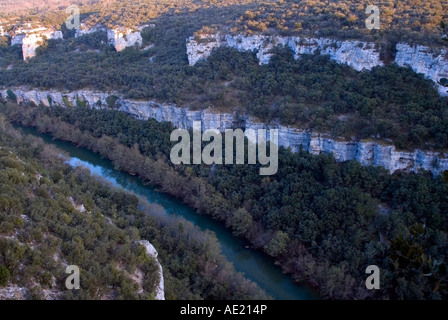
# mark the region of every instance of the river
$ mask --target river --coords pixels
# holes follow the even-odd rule
[[[231,232],[220,223],[207,216],[198,214],[192,209],[177,199],[157,191],[152,187],[143,184],[139,178],[123,172],[115,170],[111,162],[88,150],[76,147],[70,143],[52,139],[50,135],[38,133],[34,128],[17,127],[24,133],[40,137],[48,144],[54,145],[65,152],[70,156],[68,163],[73,166],[85,166],[94,174],[102,177],[115,186],[134,193],[139,196],[146,198],[148,202],[162,206],[168,215],[181,216],[203,230],[209,229],[215,233],[219,241],[223,254],[234,266],[237,271],[242,273],[249,279],[256,283],[275,299],[282,300],[301,300],[318,299],[317,294],[308,287],[295,285],[289,276],[282,273],[281,267],[275,266],[272,259],[265,254],[251,249],[246,249],[247,243],[234,237]]]

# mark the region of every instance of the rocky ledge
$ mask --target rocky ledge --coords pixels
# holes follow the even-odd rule
[[[160,122],[169,121],[176,127],[188,129],[192,127],[193,121],[202,121],[202,130],[211,129],[223,130],[238,127],[257,129],[279,129],[279,145],[289,148],[296,153],[300,148],[313,154],[319,154],[323,153],[332,154],[337,161],[356,160],[363,165],[381,166],[392,172],[399,170],[416,172],[421,169],[427,170],[436,175],[448,169],[448,154],[444,153],[419,150],[407,151],[398,150],[393,146],[376,141],[345,141],[334,139],[330,135],[287,126],[263,124],[251,116],[238,116],[234,113],[218,113],[211,109],[199,110],[192,110],[171,104],[160,103],[153,101],[140,101],[128,99],[124,99],[117,94],[84,90],[69,92],[61,92],[54,90],[27,90],[23,88],[10,89],[16,97],[18,103],[28,102],[43,106],[57,105],[69,107],[86,106],[93,108],[112,108],[120,110],[142,120],[152,118]],[[5,99],[9,96],[7,90],[3,88],[0,92],[2,98]]]
[[[288,47],[293,51],[296,59],[303,54],[316,54],[329,55],[330,59],[342,64],[346,64],[359,71],[366,69],[370,70],[374,67],[386,65],[381,59],[378,45],[374,43],[355,40],[342,40],[327,38],[311,38],[295,36],[271,36],[259,35],[247,36],[216,33],[193,36],[187,39],[186,46],[189,64],[193,65],[199,61],[207,58],[216,47],[227,46],[242,51],[256,51],[260,64],[268,63],[272,55],[271,50],[278,45]],[[396,52],[394,62],[401,66],[410,66],[416,73],[421,73],[427,78],[437,83],[442,78],[448,78],[448,51],[444,49],[432,48],[419,45],[411,45],[404,43],[398,43],[395,48]],[[447,95],[447,89],[437,84],[439,94]]]

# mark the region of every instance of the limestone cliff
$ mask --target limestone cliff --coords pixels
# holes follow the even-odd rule
[[[294,36],[287,37],[256,35],[251,36],[237,35],[223,35],[218,33],[213,35],[204,35],[199,38],[191,37],[187,40],[186,46],[190,65],[194,65],[198,61],[202,59],[206,59],[211,53],[213,49],[222,46],[227,46],[238,49],[240,51],[249,51],[258,50],[257,54],[260,64],[264,64],[268,63],[271,56],[271,50],[278,45],[280,45],[290,48],[298,59],[303,54],[313,54],[319,52],[325,55],[329,55],[331,59],[340,63],[344,63],[358,70],[368,69],[369,71],[372,67],[384,65],[380,58],[380,54],[375,48],[374,44],[360,41],[345,41],[327,38],[309,38]]]
[[[23,59],[26,60],[35,56],[36,54],[36,49],[43,44],[45,40],[52,39],[62,39],[63,35],[61,31],[49,30],[42,28],[38,28],[40,29],[25,30],[21,33],[16,33],[11,39],[11,45],[21,45],[22,49]]]
[[[134,31],[131,29],[117,28],[119,29],[107,29],[107,35],[108,43],[115,47],[116,51],[122,51],[127,47],[136,45],[141,46],[142,44],[142,39],[140,31]]]
[[[80,37],[84,35],[93,33],[98,31],[107,32],[107,40],[108,44],[112,45],[118,52],[123,50],[127,47],[136,45],[141,46],[143,41],[141,36],[141,32],[144,28],[149,27],[154,27],[154,24],[143,25],[139,26],[134,29],[120,27],[115,29],[108,29],[104,25],[98,24],[88,28],[85,24],[81,24],[79,28],[75,31],[75,37]]]
[[[422,73],[428,78],[436,82],[443,78],[448,78],[448,50],[444,49],[430,48],[419,45],[411,45],[403,43],[399,43],[395,46],[397,50],[395,60],[396,63],[401,66],[409,66],[417,73]],[[446,94],[447,89],[439,85],[438,87],[439,93]]]
[[[149,25],[138,27],[137,30],[121,28],[113,29],[108,29],[101,25],[96,25],[90,28],[81,23],[80,27],[75,32],[75,37],[80,37],[84,35],[99,31],[107,32],[107,38],[108,44],[112,45],[117,51],[120,51],[127,47],[136,45],[141,46],[142,43],[141,30]],[[31,29],[20,29],[15,35],[11,37],[11,45],[19,45],[22,47],[23,59],[31,58],[35,56],[36,48],[43,44],[46,39],[62,39],[63,35],[61,31],[50,30],[42,27]]]
[[[81,23],[79,29],[78,27],[75,31],[75,38],[81,37],[81,36],[93,33],[99,31],[106,32],[107,30],[107,28],[102,25],[96,25],[90,28],[85,25],[86,24]]]
[[[118,94],[82,90],[71,92],[60,92],[53,90],[48,91],[42,90],[26,90],[22,88],[12,89],[16,96],[18,103],[27,102],[32,102],[37,105],[41,104],[46,106],[57,105],[71,107],[81,104],[95,108],[111,108],[111,101],[115,102],[113,107],[125,112],[139,119],[147,119],[152,118],[160,122],[167,121],[179,128],[191,128],[193,121],[202,121],[202,130],[211,129],[218,129],[222,131],[242,125],[246,128],[258,129],[263,128],[270,129],[277,128],[279,132],[279,144],[285,147],[289,147],[293,152],[297,152],[300,148],[314,154],[331,153],[337,161],[344,161],[354,159],[364,165],[382,166],[391,172],[398,170],[411,171],[415,172],[421,169],[430,171],[436,175],[448,169],[448,154],[444,153],[419,150],[409,151],[401,151],[390,145],[372,141],[367,142],[359,141],[342,141],[334,139],[323,133],[318,133],[281,125],[266,125],[249,116],[237,116],[232,113],[217,113],[210,109],[195,111],[180,107],[173,104],[164,104],[153,101],[139,101],[121,98]],[[0,93],[4,100],[7,96],[7,90],[3,89]]]
[[[346,64],[359,71],[364,69],[369,70],[377,66],[384,66],[384,62],[380,58],[380,54],[374,43],[352,40],[341,40],[326,38],[289,37],[256,35],[251,36],[223,34],[218,33],[187,38],[186,46],[189,64],[194,65],[197,61],[208,58],[213,49],[222,46],[232,47],[240,51],[256,51],[260,64],[268,63],[272,54],[270,52],[275,46],[280,45],[290,48],[294,53],[296,60],[303,54],[312,54],[319,53],[323,55],[329,55],[330,59],[342,64]],[[419,45],[411,45],[399,42],[396,46],[395,63],[401,66],[410,66],[415,72],[424,74],[425,77],[437,83],[443,77],[448,78],[448,55],[447,50],[426,47]],[[440,94],[447,94],[444,87],[437,85]]]

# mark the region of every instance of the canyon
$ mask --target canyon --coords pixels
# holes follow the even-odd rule
[[[337,161],[355,160],[365,166],[370,165],[383,167],[392,173],[398,170],[410,172],[416,172],[421,169],[429,171],[436,175],[448,169],[448,153],[419,150],[397,150],[395,146],[386,144],[380,141],[350,141],[338,140],[326,133],[321,133],[273,123],[266,124],[251,116],[241,115],[234,113],[219,113],[210,108],[202,110],[192,110],[172,104],[128,99],[123,98],[117,93],[110,93],[85,90],[62,92],[55,90],[40,90],[21,87],[23,88],[0,89],[1,98],[5,100],[13,93],[17,102],[25,107],[26,103],[32,103],[45,106],[59,105],[65,107],[71,107],[84,106],[92,108],[108,108],[117,109],[127,113],[138,119],[145,120],[152,118],[159,122],[171,122],[175,128],[191,129],[194,121],[201,121],[203,131],[207,129],[217,129],[221,131],[238,127],[245,129],[278,129],[278,136],[279,145],[288,148],[293,152],[297,152],[301,149],[314,154],[332,154]]]
[[[416,172],[420,169],[428,170],[436,175],[448,169],[448,154],[421,150],[403,151],[379,141],[348,141],[338,140],[326,133],[319,133],[288,126],[284,126],[277,123],[267,124],[262,123],[254,117],[232,113],[218,113],[211,109],[199,110],[192,110],[171,104],[125,99],[118,94],[83,90],[68,92],[59,92],[55,90],[39,90],[31,88],[11,88],[17,98],[18,103],[24,102],[47,106],[56,105],[71,107],[81,105],[86,105],[92,108],[117,108],[139,119],[147,119],[152,118],[160,122],[168,121],[178,128],[191,129],[193,121],[202,121],[202,130],[211,129],[233,129],[236,125],[254,129],[279,129],[279,144],[296,152],[302,149],[313,154],[331,153],[337,161],[356,160],[363,165],[381,166],[392,172],[399,170],[412,171]],[[381,58],[379,44],[354,40],[340,40],[328,38],[310,38],[295,36],[236,35],[216,33],[191,36],[186,42],[186,52],[189,64],[193,65],[202,60],[207,59],[215,48],[226,46],[242,51],[255,51],[260,64],[268,63],[272,55],[271,50],[278,45],[290,48],[298,60],[302,54],[317,54],[328,55],[332,61],[347,65],[359,71],[380,67],[386,64]],[[448,77],[448,50],[439,48],[431,48],[416,44],[396,43],[393,63],[408,67],[434,81],[440,94],[447,95],[446,88],[436,84],[441,78]],[[100,24],[89,28],[82,24],[75,34],[75,38],[97,31],[106,31],[108,43],[120,51],[129,46],[142,46],[141,30],[146,27],[155,25],[146,25],[131,29],[118,28],[110,30]],[[48,30],[45,28],[29,29],[18,32],[11,39],[11,45],[21,44],[24,60],[34,56],[36,48],[46,39],[62,39],[61,31]],[[0,92],[5,100],[8,96],[6,88]]]

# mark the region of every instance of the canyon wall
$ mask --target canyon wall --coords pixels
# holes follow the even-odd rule
[[[257,57],[260,64],[267,64],[271,56],[271,51],[275,46],[280,45],[290,48],[294,53],[296,60],[303,54],[316,54],[329,55],[330,59],[338,63],[345,64],[359,71],[364,69],[369,70],[377,66],[384,66],[384,62],[380,58],[380,53],[374,43],[352,40],[341,40],[326,38],[309,38],[294,36],[289,37],[256,35],[251,36],[223,34],[218,33],[196,37],[193,36],[187,39],[186,46],[189,64],[193,65],[199,61],[207,58],[216,47],[225,46],[234,48],[240,51],[252,51],[257,50]],[[422,73],[427,78],[437,83],[443,77],[448,78],[448,55],[447,50],[426,47],[419,45],[410,45],[403,43],[397,43],[395,61],[399,66],[408,66],[418,73]],[[447,95],[447,89],[437,84],[439,94]]]
[[[198,110],[192,110],[171,104],[158,103],[154,101],[140,101],[122,98],[117,94],[82,90],[71,92],[61,92],[54,90],[29,90],[22,88],[12,89],[16,97],[18,103],[31,102],[37,105],[41,104],[45,106],[58,105],[69,107],[75,107],[81,103],[92,108],[115,108],[131,115],[138,119],[145,120],[151,118],[161,122],[168,121],[178,128],[190,129],[194,121],[202,121],[202,131],[209,129],[217,129],[221,131],[241,126],[247,129],[279,129],[279,145],[290,148],[295,153],[301,148],[313,154],[331,153],[337,161],[356,160],[363,165],[381,166],[392,172],[399,170],[416,172],[420,169],[431,171],[435,176],[448,168],[448,154],[444,153],[419,150],[409,151],[400,151],[393,146],[373,141],[342,141],[331,138],[329,134],[313,132],[287,126],[264,124],[249,116],[238,116],[232,113],[216,113],[212,109]],[[8,97],[7,90],[3,89],[0,93],[4,100]],[[115,104],[111,106],[110,96],[114,96]]]
[[[278,45],[290,48],[297,60],[303,54],[317,54],[328,55],[330,59],[338,63],[345,64],[359,71],[364,70],[370,70],[374,67],[386,65],[380,58],[380,53],[375,43],[352,40],[340,40],[328,38],[319,38],[294,36],[236,35],[216,33],[197,36],[193,36],[187,39],[186,48],[189,64],[193,65],[199,61],[207,58],[215,48],[226,46],[234,48],[240,51],[257,51],[257,57],[261,65],[268,63],[272,55],[271,50]],[[415,72],[420,73],[435,83],[440,94],[448,95],[446,88],[436,83],[442,78],[448,78],[448,50],[403,43],[396,43],[396,52],[394,62],[400,66],[412,68]],[[89,28],[82,24],[76,31],[75,38],[83,35],[98,31],[107,31],[107,40],[117,51],[121,51],[130,46],[142,46],[141,30],[146,27],[155,25],[144,25],[134,29],[124,28],[108,29],[100,24]],[[22,45],[23,60],[34,57],[36,49],[47,39],[59,39],[63,37],[62,32],[39,27],[32,29],[20,29],[11,39],[11,45]]]

